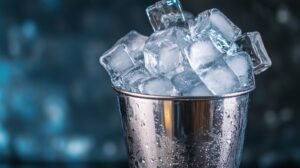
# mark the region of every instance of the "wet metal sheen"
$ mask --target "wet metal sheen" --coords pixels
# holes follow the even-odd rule
[[[129,158],[129,163],[131,168],[210,168],[238,168],[240,163],[247,117],[249,93],[253,89],[243,92],[223,96],[207,97],[169,97],[144,95],[126,92],[116,89],[117,92],[126,140]]]

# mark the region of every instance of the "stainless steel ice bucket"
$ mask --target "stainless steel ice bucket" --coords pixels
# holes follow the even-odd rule
[[[243,146],[245,129],[247,120],[248,104],[249,94],[254,88],[246,91],[222,96],[208,97],[175,97],[153,96],[132,93],[119,90],[115,88],[118,94],[119,103],[127,145],[130,168],[223,168],[238,168],[241,160],[241,153]]]

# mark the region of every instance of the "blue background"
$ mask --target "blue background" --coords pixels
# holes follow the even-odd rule
[[[146,35],[150,35],[152,30],[145,13],[145,8],[156,1],[147,0],[0,0],[0,164],[3,168],[19,165],[50,165],[62,167],[72,167],[76,165],[81,165],[85,167],[127,167],[127,158],[122,132],[120,115],[117,109],[116,95],[111,88],[108,76],[98,61],[100,55],[130,30],[134,29]],[[267,49],[273,62],[273,67],[256,78],[257,88],[251,96],[249,116],[242,167],[247,168],[253,168],[300,167],[300,115],[299,111],[300,75],[300,4],[291,0],[284,1],[276,0],[229,0],[225,1],[209,0],[182,0],[182,4],[185,10],[190,11],[195,15],[206,9],[215,7],[220,9],[240,27],[244,32],[257,30],[261,33]]]

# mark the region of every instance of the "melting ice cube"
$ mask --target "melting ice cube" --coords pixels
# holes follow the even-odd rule
[[[162,0],[147,8],[146,11],[147,14],[150,22],[154,31],[158,31],[175,26],[184,26],[186,25],[184,15],[182,11],[182,8],[179,0]]]
[[[173,96],[177,95],[177,92],[172,83],[170,80],[162,76],[159,76],[155,77],[151,77],[144,80],[143,80],[139,86],[139,89],[140,93],[145,94],[154,95],[158,95]]]
[[[115,44],[116,45],[124,44],[127,47],[129,55],[135,63],[143,63],[144,61],[143,54],[143,50],[145,43],[148,38],[147,36],[142,35],[136,31],[131,31],[128,33]]]
[[[225,16],[222,12],[217,9],[213,9],[207,10],[199,14],[199,15],[195,20],[195,22],[194,22],[189,25],[191,34],[193,39],[196,40],[200,38],[200,39],[206,36],[210,38],[217,49],[224,53],[228,51],[231,47],[233,43],[241,34],[241,30]]]
[[[254,73],[257,75],[263,72],[269,68],[272,64],[271,60],[266,50],[262,40],[261,36],[259,32],[251,32],[243,34],[237,41],[237,44],[245,51],[251,56],[253,63]]]

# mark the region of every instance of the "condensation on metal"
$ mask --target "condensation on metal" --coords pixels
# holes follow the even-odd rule
[[[250,90],[223,96],[209,97],[173,97],[151,96],[125,92],[117,90],[120,109],[122,115],[123,127],[126,137],[130,167],[157,168],[183,168],[190,167],[207,168],[212,167],[235,168],[239,167],[244,138],[244,134],[247,120],[248,102]]]

